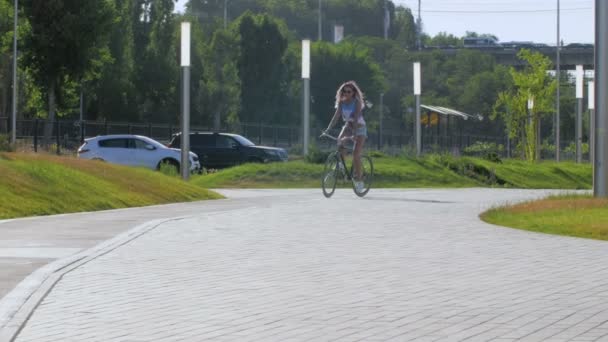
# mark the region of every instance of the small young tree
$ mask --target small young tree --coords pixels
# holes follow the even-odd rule
[[[518,140],[524,158],[531,161],[539,158],[536,147],[537,143],[537,130],[542,115],[548,115],[553,112],[554,99],[553,95],[556,89],[557,83],[548,73],[552,64],[549,58],[537,52],[532,52],[523,48],[517,56],[528,64],[521,72],[511,67],[510,74],[513,79],[513,88],[507,91],[501,92],[494,106],[492,118],[500,117],[504,121],[509,138]],[[528,111],[528,102],[531,98],[534,102],[533,109]]]

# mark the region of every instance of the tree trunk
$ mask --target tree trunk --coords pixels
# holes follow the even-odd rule
[[[48,146],[53,132],[53,124],[56,118],[55,88],[55,82],[51,81],[49,85],[48,102],[48,113],[47,120],[45,124],[43,142],[44,140],[44,145]]]

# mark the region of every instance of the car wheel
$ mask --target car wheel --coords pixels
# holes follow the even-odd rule
[[[165,159],[158,163],[157,170],[170,175],[174,174],[178,174],[180,173],[180,169],[179,162],[173,159]]]

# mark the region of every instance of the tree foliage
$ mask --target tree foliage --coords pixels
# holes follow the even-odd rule
[[[46,116],[51,93],[56,95],[60,115],[73,115],[77,111],[79,90],[83,87],[85,95],[85,119],[171,123],[179,122],[181,85],[178,47],[181,21],[192,21],[191,116],[193,125],[226,128],[241,123],[300,125],[302,107],[301,38],[317,38],[318,0],[228,0],[227,21],[224,29],[224,0],[190,0],[185,14],[174,13],[174,0],[93,0],[84,2],[73,0],[24,0],[22,32],[28,39],[22,41],[25,54],[20,72],[24,116]],[[364,109],[371,133],[378,127],[380,94],[383,94],[385,127],[410,131],[413,116],[412,62],[422,62],[423,82],[423,104],[442,105],[480,116],[485,120],[464,123],[458,128],[465,134],[483,131],[484,135],[502,135],[509,120],[487,121],[491,113],[501,111],[498,94],[517,87],[512,71],[496,63],[492,56],[481,51],[463,49],[449,55],[438,49],[416,50],[416,25],[410,9],[385,0],[323,0],[322,21],[323,42],[313,42],[312,55],[311,96],[313,125],[325,125],[333,112],[335,91],[346,80],[357,80],[372,107]],[[0,90],[6,92],[10,87],[9,52],[12,39],[10,20],[0,21],[2,32],[0,44]],[[462,46],[462,39],[448,33],[442,33],[425,39],[425,45]],[[330,43],[334,24],[344,26],[346,38],[339,44]],[[10,18],[11,4],[6,0],[0,0],[0,11],[7,11]],[[383,23],[387,12],[391,24],[385,40]],[[54,84],[57,91],[48,92]]]
[[[110,34],[109,48],[112,59],[104,65],[99,81],[89,84],[85,84],[85,92],[89,98],[88,119],[102,117],[112,120],[119,121],[123,120],[130,121],[135,121],[139,119],[138,115],[134,80],[135,72],[135,56],[133,15],[136,10],[135,2],[127,0],[116,0],[116,15],[114,24],[111,29]]]
[[[507,132],[510,138],[519,140],[520,147],[526,160],[536,160],[538,157],[536,153],[537,135],[537,126],[542,116],[552,113],[554,109],[554,96],[557,84],[555,80],[547,73],[551,66],[550,58],[523,48],[517,55],[528,64],[522,72],[511,67],[510,72],[513,82],[513,88],[499,93],[499,97],[494,106],[494,117],[499,117],[504,120]],[[528,110],[528,99],[533,100],[533,110]]]
[[[12,87],[12,70],[11,66],[12,62],[11,50],[13,35],[13,26],[14,10],[7,0],[0,0],[0,116],[7,116],[6,114],[9,110],[9,93]]]
[[[66,99],[72,98],[74,88],[84,79],[93,79],[97,78],[103,65],[108,59],[107,39],[114,16],[114,3],[109,0],[93,0],[84,2],[76,0],[51,0],[45,1],[23,0],[24,11],[30,26],[30,31],[25,40],[25,63],[32,76],[34,81],[48,98],[48,119],[53,120],[55,116],[56,97],[59,105],[67,110],[71,105]]]
[[[239,77],[237,64],[239,52],[239,44],[238,37],[232,30],[217,30],[214,34],[209,47],[204,49],[205,61],[209,66],[205,69],[205,74],[202,86],[200,88],[201,94],[199,106],[207,109],[207,114],[213,114],[214,127],[237,124],[240,120],[239,117],[241,93],[241,81]],[[207,118],[206,122],[210,122],[212,118]]]
[[[433,37],[427,36],[424,37],[424,45],[431,47],[463,47],[463,39],[452,34],[445,32],[440,32]]]
[[[347,42],[337,45],[320,42],[312,45],[311,76],[315,81],[311,86],[311,94],[314,100],[312,106],[313,120],[324,126],[334,113],[335,95],[339,86],[346,81],[356,80],[368,100],[374,103],[381,93],[385,91],[385,80],[379,65],[374,62],[371,56],[370,51],[361,45]],[[377,121],[378,117],[365,116],[368,121]]]
[[[237,66],[241,84],[241,110],[239,115],[242,120],[250,122],[272,122],[280,119],[279,101],[281,97],[285,96],[283,82],[285,70],[283,61],[287,46],[287,40],[280,31],[278,23],[268,15],[254,15],[246,13],[239,20],[236,26],[239,37],[240,54],[238,58]]]

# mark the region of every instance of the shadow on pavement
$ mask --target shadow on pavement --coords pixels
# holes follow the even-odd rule
[[[447,201],[430,200],[416,199],[405,198],[387,197],[383,197],[369,196],[362,199],[367,200],[377,200],[384,201],[405,202],[412,202],[425,203],[429,203],[450,204],[457,203],[459,202]]]

